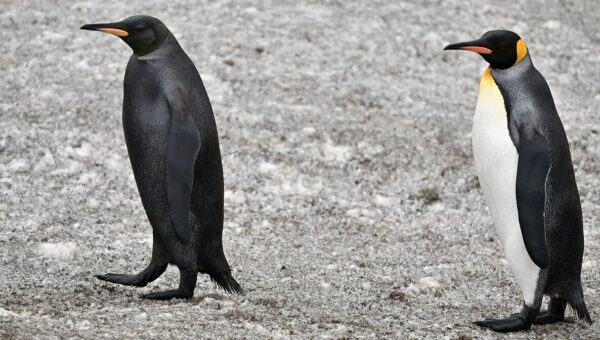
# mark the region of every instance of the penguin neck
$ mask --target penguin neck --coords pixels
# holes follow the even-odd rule
[[[524,57],[511,67],[504,69],[491,68],[491,73],[496,79],[496,75],[503,75],[514,74],[514,72],[520,72],[532,67],[533,67],[533,63],[528,52]]]
[[[139,60],[146,60],[159,59],[167,55],[171,51],[175,48],[179,47],[179,45],[172,33],[168,32],[166,36],[160,45],[155,49],[148,53],[141,55],[135,53],[131,56]]]

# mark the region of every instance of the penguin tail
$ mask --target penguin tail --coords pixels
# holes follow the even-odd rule
[[[569,301],[572,307],[576,312],[579,320],[583,320],[585,322],[589,325],[594,324],[590,316],[586,306],[583,298],[583,294],[581,285],[578,290],[574,293]]]
[[[228,270],[219,270],[212,272],[208,273],[212,281],[226,291],[232,294],[245,295],[245,292],[238,282],[235,280],[231,274],[231,270],[227,269]]]

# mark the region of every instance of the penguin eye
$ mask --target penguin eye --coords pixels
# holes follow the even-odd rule
[[[144,27],[142,26],[138,26],[134,28],[135,32],[142,32],[144,29]]]

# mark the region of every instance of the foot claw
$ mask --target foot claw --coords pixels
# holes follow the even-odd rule
[[[491,329],[498,332],[510,332],[522,330],[526,330],[530,328],[531,324],[527,324],[524,320],[516,316],[512,316],[504,319],[487,319],[479,321],[475,321],[474,323],[479,326]]]
[[[148,283],[140,279],[137,275],[117,274],[111,273],[105,274],[95,275],[95,277],[101,280],[105,281],[119,284],[132,286],[143,287]]]
[[[540,311],[538,315],[536,317],[533,322],[535,324],[545,324],[556,323],[564,321],[564,314],[555,313],[549,312],[551,311],[543,310],[545,311]]]
[[[141,295],[141,298],[145,299],[156,300],[168,300],[176,298],[181,299],[191,299],[193,296],[193,292],[190,292],[182,290],[176,289],[177,290],[172,290],[150,293]]]

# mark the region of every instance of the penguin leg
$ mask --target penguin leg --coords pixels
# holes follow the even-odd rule
[[[532,323],[536,324],[547,324],[560,322],[564,321],[564,318],[566,306],[566,300],[560,297],[552,297],[549,302],[547,310],[540,311],[540,312]]]
[[[158,278],[167,268],[167,264],[159,265],[153,261],[152,260],[148,266],[145,269],[139,273],[134,275],[120,274],[109,273],[102,275],[94,275],[99,279],[105,281],[119,284],[132,286],[143,287],[147,285],[147,283],[151,282]]]
[[[539,311],[539,307],[530,307],[524,304],[522,309],[520,313],[511,315],[507,318],[501,319],[487,319],[480,321],[474,322],[475,324],[485,328],[489,328],[495,331],[504,333],[523,330],[529,330],[533,322]]]
[[[189,299],[193,297],[197,279],[197,272],[191,271],[185,271],[180,268],[180,281],[179,288],[174,290],[170,290],[145,294],[144,293],[141,297],[145,299],[160,300],[169,300],[175,298],[185,299]]]

